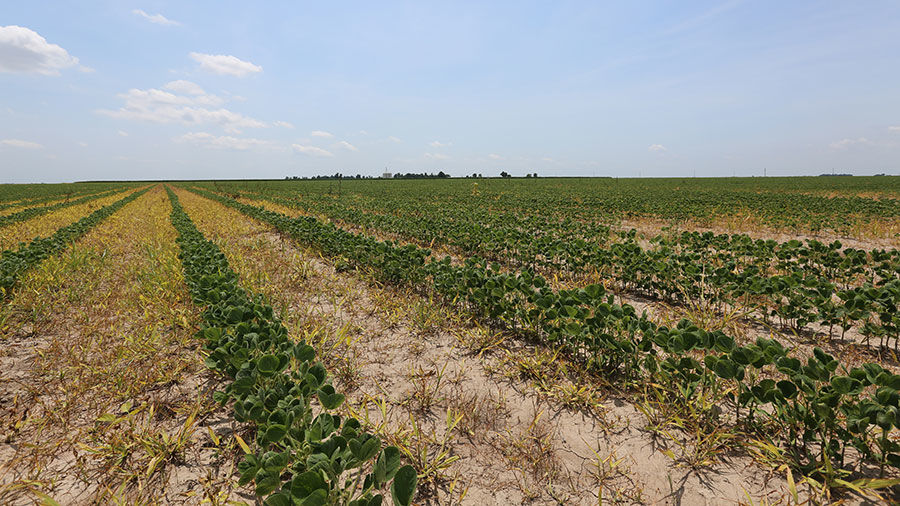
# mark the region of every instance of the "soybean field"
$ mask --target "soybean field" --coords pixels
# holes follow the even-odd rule
[[[900,500],[900,176],[785,178],[488,178],[134,182],[0,186],[0,504],[231,504],[375,506],[381,504],[872,504]]]

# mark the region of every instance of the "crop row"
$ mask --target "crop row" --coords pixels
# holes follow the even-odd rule
[[[665,385],[669,402],[687,403],[698,397],[717,396],[723,405],[732,407],[739,424],[764,439],[777,442],[786,460],[805,474],[819,476],[833,486],[860,486],[860,481],[852,484],[842,480],[857,466],[847,456],[847,449],[855,449],[862,458],[881,467],[900,467],[900,447],[891,436],[900,425],[900,378],[875,363],[849,369],[818,348],[805,361],[793,356],[792,351],[776,340],[760,338],[754,343],[741,346],[721,331],[706,331],[684,320],[674,328],[658,325],[629,305],[618,305],[600,284],[578,289],[552,291],[543,278],[527,270],[512,275],[485,261],[470,258],[461,266],[452,265],[449,259],[427,261],[431,251],[411,245],[402,246],[347,231],[311,217],[293,218],[207,191],[196,192],[267,223],[301,243],[316,247],[339,262],[370,271],[381,280],[432,292],[470,312],[563,349],[598,374],[627,385]],[[896,483],[883,481],[878,486]]]
[[[743,234],[721,234],[690,232],[654,237],[646,248],[637,242],[635,230],[619,233],[619,241],[608,241],[609,233],[597,224],[592,228],[568,221],[555,221],[533,217],[521,219],[486,218],[464,206],[441,210],[417,209],[415,213],[400,206],[392,213],[372,212],[331,199],[316,203],[244,193],[251,198],[261,198],[292,207],[301,207],[344,222],[414,239],[421,244],[445,244],[467,256],[476,255],[517,267],[544,272],[593,273],[629,292],[675,304],[701,300],[722,310],[728,306],[750,309],[767,320],[774,319],[799,331],[816,322],[830,330],[840,326],[842,333],[855,326],[867,339],[876,338],[884,345],[892,339],[897,346],[900,328],[900,279],[900,251],[845,248],[837,241],[827,244],[814,240],[781,242],[751,238]]]
[[[36,238],[27,244],[23,244],[16,250],[9,249],[0,253],[0,300],[8,298],[20,275],[28,269],[49,257],[63,250],[73,241],[82,236],[96,225],[125,205],[134,200],[150,189],[148,188],[140,191],[133,192],[121,199],[99,209],[71,224],[60,228],[52,236],[41,238]]]
[[[43,206],[30,207],[9,215],[4,216],[0,216],[0,228],[7,226],[14,223],[24,221],[60,209],[80,204],[108,196],[121,191],[121,189],[117,189],[88,195],[74,200],[64,201],[49,205]]]
[[[363,429],[356,418],[343,419],[333,412],[345,399],[335,390],[324,366],[315,360],[315,349],[302,341],[294,342],[261,296],[249,294],[240,287],[238,277],[229,266],[226,257],[215,244],[205,239],[184,211],[171,189],[167,189],[173,206],[171,220],[179,235],[177,239],[186,279],[195,303],[205,308],[203,314],[205,326],[197,333],[208,353],[206,365],[231,380],[223,392],[216,392],[215,399],[223,404],[233,400],[233,414],[236,421],[251,423],[256,427],[256,450],[248,451],[239,467],[241,485],[254,481],[256,494],[264,498],[267,505],[308,505],[341,504],[351,506],[377,506],[383,501],[379,490],[390,483],[394,505],[409,506],[415,491],[417,472],[410,466],[400,466],[399,448],[390,446],[383,449],[379,438]],[[316,399],[320,409],[313,409]]]

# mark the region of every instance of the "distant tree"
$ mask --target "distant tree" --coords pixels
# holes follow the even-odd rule
[[[510,174],[505,171],[502,171],[500,175],[502,179],[503,178],[510,178],[511,176]]]

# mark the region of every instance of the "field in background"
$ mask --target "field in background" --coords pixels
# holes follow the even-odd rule
[[[62,504],[117,501],[156,503],[307,500],[317,504],[376,504],[380,495],[398,504],[717,503],[814,503],[900,500],[900,177],[630,179],[584,178],[400,180],[244,181],[0,186],[0,298],[0,502],[21,505],[52,498]]]

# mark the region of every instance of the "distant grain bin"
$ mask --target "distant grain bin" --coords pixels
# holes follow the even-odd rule
[[[393,177],[393,174],[390,172],[384,172],[381,177],[384,179],[389,179]]]

